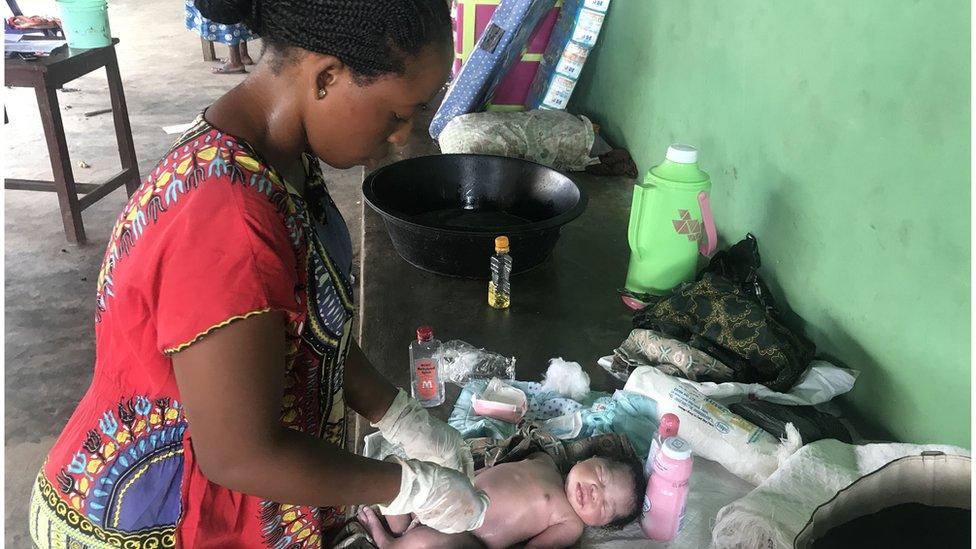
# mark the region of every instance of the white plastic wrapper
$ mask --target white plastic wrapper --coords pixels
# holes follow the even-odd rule
[[[852,390],[860,372],[838,367],[828,362],[818,360],[814,360],[791,390],[787,393],[776,392],[763,385],[757,383],[749,384],[734,382],[715,383],[711,382],[697,382],[685,379],[678,380],[695,388],[706,396],[727,405],[750,400],[761,400],[786,405],[819,405],[827,403],[836,397]],[[600,358],[598,364],[612,374],[613,355]]]
[[[571,440],[577,437],[583,429],[582,415],[580,410],[572,413],[548,419],[542,422],[542,427],[560,439]]]
[[[488,380],[495,378],[511,381],[515,379],[515,365],[516,361],[515,357],[508,358],[493,352],[477,348],[472,345],[460,340],[452,340],[444,343],[435,353],[433,358],[439,362],[443,379],[463,388],[468,381],[475,379],[484,379]]]
[[[828,402],[837,396],[852,391],[859,372],[838,367],[823,361],[813,361],[810,366],[788,393],[778,393],[759,383],[747,384],[732,382],[719,383],[705,382],[688,382],[709,397],[727,404],[755,399],[787,405],[816,405]]]
[[[649,366],[636,368],[626,383],[625,390],[639,393],[657,401],[657,419],[667,413],[676,414],[680,421],[679,436],[691,443],[695,454],[719,463],[732,473],[747,481],[757,485],[775,472],[781,462],[803,445],[799,433],[791,423],[786,426],[787,440],[781,441],[752,423],[733,413],[722,404],[706,396],[692,386]]]

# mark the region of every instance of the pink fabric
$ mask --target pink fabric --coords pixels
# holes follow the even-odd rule
[[[523,105],[528,97],[531,84],[539,67],[539,62],[520,61],[511,68],[500,81],[491,101],[493,105]]]
[[[497,7],[497,5],[477,5],[475,8],[475,34],[479,39],[482,35]]]
[[[465,8],[463,4],[457,4],[455,18],[453,22],[454,38],[454,50],[457,56],[463,54],[463,33],[465,12]],[[452,75],[457,75],[462,65],[461,59],[455,56],[452,69]]]
[[[560,11],[560,7],[554,7],[539,24],[530,39],[526,49],[526,53],[538,54],[542,54],[545,50],[550,38]]]
[[[455,53],[458,54],[463,54],[463,48],[462,35],[464,26],[465,6],[462,4],[457,4],[455,20],[453,20]]]

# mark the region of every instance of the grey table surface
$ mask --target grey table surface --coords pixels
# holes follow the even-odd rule
[[[364,240],[361,295],[361,345],[373,364],[396,385],[409,388],[408,347],[419,325],[431,325],[440,341],[458,339],[517,359],[516,376],[518,380],[537,381],[544,375],[550,358],[559,357],[580,363],[590,376],[592,390],[610,390],[624,385],[597,366],[597,358],[610,354],[630,333],[630,311],[622,303],[617,292],[624,282],[628,260],[627,228],[633,181],[623,178],[570,174],[589,196],[588,206],[582,216],[564,227],[553,254],[541,266],[512,278],[512,304],[509,310],[499,311],[488,307],[486,281],[456,279],[428,273],[411,266],[396,254],[381,216],[364,205]],[[446,419],[460,390],[449,385],[445,404],[433,410],[436,415]]]

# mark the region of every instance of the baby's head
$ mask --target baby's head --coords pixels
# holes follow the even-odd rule
[[[638,463],[633,464],[594,457],[575,464],[567,475],[565,488],[567,497],[576,513],[587,526],[623,526],[637,518],[642,506],[646,485],[642,469]]]

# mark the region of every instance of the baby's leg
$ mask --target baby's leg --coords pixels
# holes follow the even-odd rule
[[[472,534],[468,532],[456,534],[444,534],[426,526],[420,525],[408,531],[399,538],[395,538],[394,542],[386,547],[397,549],[483,549],[484,545]],[[382,545],[379,549],[385,549]]]
[[[388,532],[380,519],[371,508],[366,507],[360,512],[359,519],[368,529],[379,549],[463,549],[474,548],[481,549],[483,546],[477,538],[470,533],[452,534],[444,534],[425,526],[417,526],[399,537],[395,537]]]
[[[409,514],[404,515],[386,515],[384,516],[391,532],[395,536],[400,536],[408,530],[413,520],[413,516]]]

